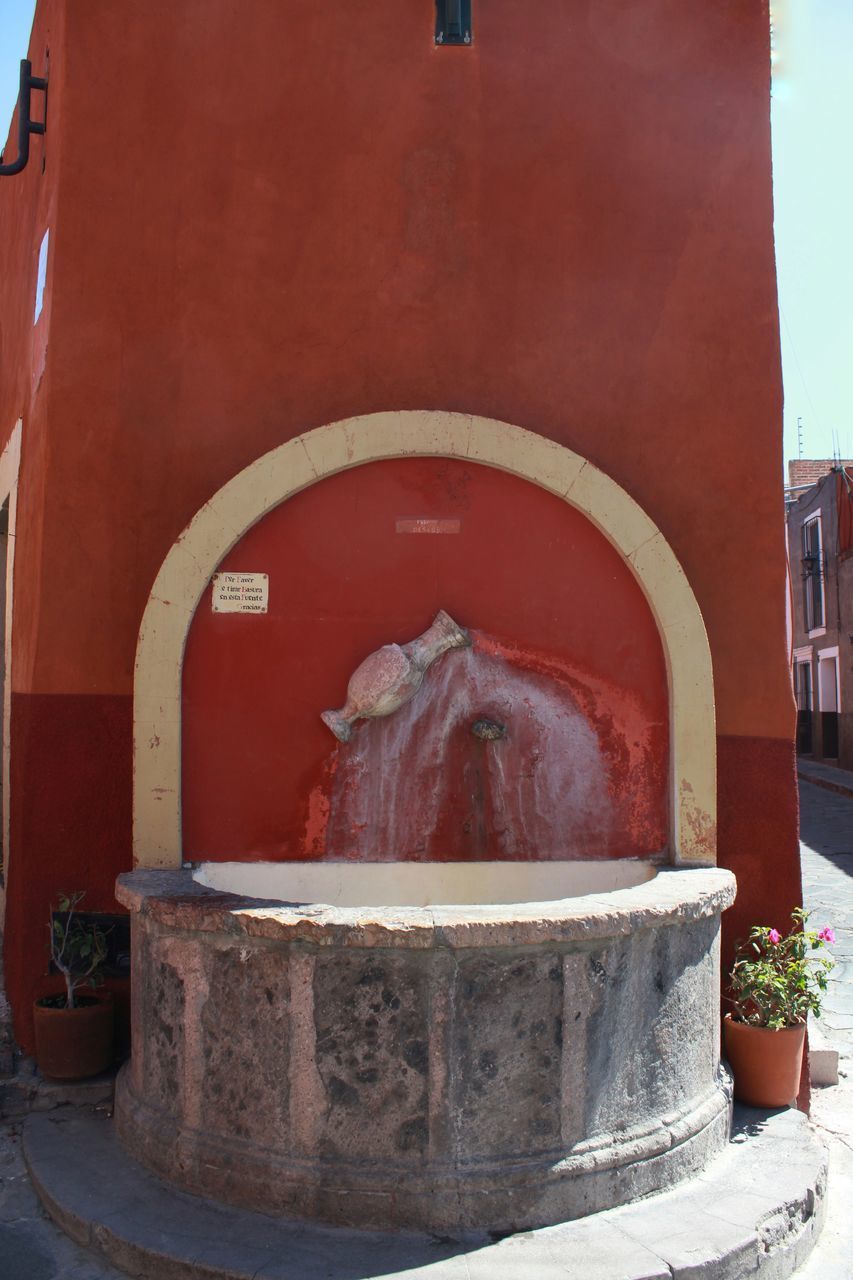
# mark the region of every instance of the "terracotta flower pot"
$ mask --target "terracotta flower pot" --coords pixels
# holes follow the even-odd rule
[[[49,996],[35,1002],[34,1011],[36,1058],[40,1070],[44,1075],[58,1079],[82,1079],[105,1071],[113,1063],[113,1000],[110,992],[102,993],[86,993],[76,997],[82,1002],[73,1009],[52,1007],[44,1002],[57,998]]]
[[[726,1055],[734,1073],[734,1094],[736,1099],[749,1105],[768,1108],[787,1106],[795,1100],[799,1089],[805,1034],[805,1024],[779,1030],[757,1027],[735,1021],[727,1014],[723,1024]]]

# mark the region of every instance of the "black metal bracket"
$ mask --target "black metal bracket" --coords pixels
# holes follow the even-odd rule
[[[435,44],[440,45],[470,45],[472,41],[471,0],[436,0],[436,13]]]
[[[808,553],[803,555],[802,559],[803,567],[803,577],[807,578],[815,576],[823,578],[827,558],[822,556],[818,553]]]
[[[2,163],[3,156],[0,154],[0,176],[10,176],[21,172],[25,167],[29,158],[30,134],[44,135],[46,131],[47,97],[47,79],[34,77],[31,72],[31,63],[27,60],[22,60],[20,66],[20,84],[18,102],[18,155],[16,161],[6,164]],[[33,90],[44,91],[44,120],[35,122],[31,117],[31,95]]]

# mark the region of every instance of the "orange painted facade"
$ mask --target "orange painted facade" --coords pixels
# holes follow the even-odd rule
[[[793,712],[785,634],[784,516],[779,488],[781,397],[769,158],[769,27],[766,5],[581,0],[540,6],[533,22],[508,0],[477,7],[471,48],[436,49],[431,0],[376,0],[368,23],[360,7],[152,0],[143,6],[40,0],[30,49],[35,74],[42,74],[49,48],[48,132],[17,179],[0,179],[0,435],[23,420],[12,647],[11,812],[5,936],[7,984],[15,1007],[17,1036],[29,1044],[28,1004],[44,970],[43,935],[49,899],[60,889],[86,888],[92,909],[111,910],[114,875],[130,866],[131,706],[135,642],[154,575],[189,519],[230,477],[265,452],[312,427],[380,409],[444,408],[502,419],[570,447],[619,483],[651,516],[677,554],[702,609],[714,663],[719,738],[719,860],[741,878],[733,928],[784,913],[800,899],[793,767]],[[400,610],[398,637],[374,619],[333,652],[327,706],[340,699],[354,659],[376,641],[410,638],[427,621]],[[38,244],[51,229],[45,309],[32,326]],[[661,657],[649,646],[645,682],[651,723],[661,710]],[[491,560],[480,550],[483,601],[505,599]],[[334,546],[325,545],[316,580],[332,593]],[[342,479],[350,506],[369,482],[357,469]],[[608,662],[625,639],[618,627],[601,632]],[[189,797],[190,823],[200,823],[204,794]]]

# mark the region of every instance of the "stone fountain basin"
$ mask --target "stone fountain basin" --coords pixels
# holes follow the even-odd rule
[[[192,872],[196,882],[212,889],[282,902],[364,908],[387,907],[429,907],[439,905],[472,906],[525,903],[557,900],[636,886],[654,877],[658,867],[649,861],[627,860],[584,860],[461,862],[252,862],[205,862]]]
[[[719,869],[658,870],[633,862],[630,874],[647,877],[628,887],[536,901],[422,906],[341,906],[272,901],[210,889],[185,872],[139,871],[119,878],[117,895],[133,913],[133,1056],[119,1077],[115,1120],[126,1147],[153,1171],[180,1187],[253,1209],[352,1225],[446,1230],[519,1230],[583,1216],[671,1185],[702,1167],[728,1140],[730,1100],[719,1071],[719,916],[735,897],[734,877]],[[566,885],[552,869],[552,891]]]

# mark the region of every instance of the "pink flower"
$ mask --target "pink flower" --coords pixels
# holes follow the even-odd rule
[[[781,935],[777,929],[773,928],[769,931],[768,937],[770,942],[775,945],[779,943],[781,939]]]
[[[836,937],[834,930],[831,926],[826,926],[818,934],[819,939],[829,944],[835,943]]]

